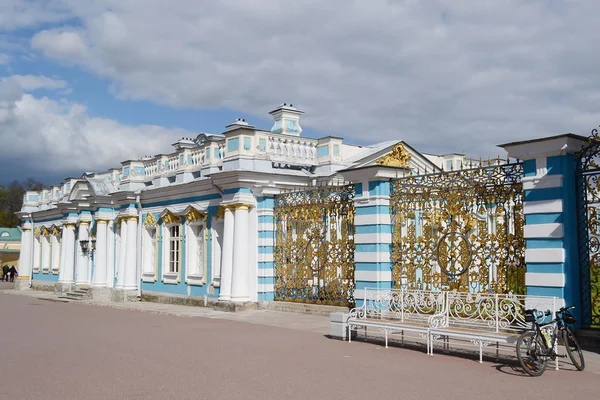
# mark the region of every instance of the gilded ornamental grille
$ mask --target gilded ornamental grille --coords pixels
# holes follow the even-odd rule
[[[393,180],[390,204],[392,215],[393,231],[392,260],[394,285],[401,288],[421,290],[454,290],[462,292],[488,292],[521,294],[525,292],[525,273],[523,229],[524,219],[522,211],[523,195],[521,179],[523,171],[522,163],[492,165],[490,161],[487,166],[416,176],[410,176]]]
[[[276,226],[276,239],[274,255],[276,277],[275,284],[275,300],[354,307],[354,249],[354,185],[346,185],[337,187],[325,187],[285,193],[275,197],[274,215]]]
[[[589,139],[589,144],[580,152],[577,169],[578,209],[580,271],[581,275],[582,313],[584,327],[600,328],[600,179],[600,136],[598,130],[594,128]]]

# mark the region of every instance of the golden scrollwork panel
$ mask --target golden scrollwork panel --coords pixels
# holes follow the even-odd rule
[[[578,154],[577,175],[578,235],[580,252],[579,256],[581,283],[581,303],[583,326],[592,328],[600,329],[600,198],[600,135],[597,129],[593,129],[589,138],[589,144]]]
[[[400,178],[393,181],[390,205],[393,223],[393,244],[392,249],[393,279],[397,287],[421,290],[452,290],[470,292],[525,293],[525,274],[522,201],[522,163],[483,167],[479,168]]]
[[[276,276],[275,285],[275,300],[354,307],[354,273],[355,269],[354,260],[354,185],[326,187],[302,191],[294,191],[276,196],[274,212],[276,227],[276,244],[274,254]]]

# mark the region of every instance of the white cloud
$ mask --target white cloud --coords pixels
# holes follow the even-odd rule
[[[264,116],[274,105],[289,101],[306,110],[303,126],[365,142],[402,138],[421,150],[438,152],[467,150],[471,154],[495,153],[495,143],[571,131],[585,133],[600,121],[600,110],[596,101],[600,87],[599,53],[595,49],[597,38],[596,19],[600,6],[595,0],[578,1],[512,0],[495,1],[415,0],[330,1],[264,0],[180,1],[145,0],[143,4],[117,0],[62,0],[52,3],[54,9],[68,9],[78,24],[55,27],[34,35],[31,47],[49,57],[81,66],[112,81],[119,97],[148,100],[173,106],[225,107]]]
[[[157,126],[134,126],[124,125],[109,119],[90,117],[83,105],[62,100],[57,101],[46,98],[37,98],[30,94],[23,93],[23,88],[17,79],[11,78],[0,80],[0,143],[10,143],[0,147],[0,159],[9,159],[18,154],[22,163],[30,169],[46,173],[60,173],[69,174],[75,171],[102,171],[112,167],[119,167],[122,160],[139,158],[144,155],[168,151],[168,146],[177,138],[194,135],[186,131],[165,129]],[[49,83],[53,80],[46,78]],[[43,81],[43,77],[36,77]]]
[[[57,1],[51,0],[2,0],[0,3],[0,31],[7,31],[34,26],[44,23],[54,23],[62,21],[68,18],[71,14],[61,0]]]
[[[2,80],[11,79],[16,80],[24,91],[33,91],[39,89],[64,89],[68,86],[67,82],[63,80],[59,80],[43,76],[27,75],[13,75],[7,78],[2,78]]]
[[[7,64],[8,64],[11,58],[10,55],[6,54],[0,53],[0,65]]]

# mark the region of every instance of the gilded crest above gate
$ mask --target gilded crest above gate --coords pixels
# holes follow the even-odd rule
[[[409,168],[409,162],[411,158],[411,154],[407,151],[403,143],[401,142],[394,146],[391,152],[377,160],[376,164],[394,167],[405,168]]]

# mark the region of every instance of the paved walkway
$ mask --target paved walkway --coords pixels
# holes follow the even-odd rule
[[[323,335],[329,335],[329,317],[316,315],[297,313],[266,310],[249,310],[241,312],[229,312],[217,311],[210,307],[198,307],[146,302],[135,302],[119,303],[106,300],[93,300],[95,299],[73,301],[61,299],[51,292],[39,291],[24,291],[12,290],[12,284],[0,282],[0,293],[25,296],[48,301],[54,301],[67,302],[84,305],[104,307],[116,309],[192,318],[204,318],[235,321],[274,327],[317,333]],[[586,371],[600,375],[600,354],[592,352],[584,352],[586,363]],[[559,359],[560,369],[573,369],[568,359]],[[551,362],[549,368],[554,367]]]
[[[0,400],[107,399],[190,399],[233,400],[360,399],[364,398],[416,400],[443,399],[477,400],[486,397],[545,399],[549,397],[585,399],[597,398],[599,376],[590,372],[558,371],[548,370],[541,378],[530,378],[509,364],[487,362],[482,364],[470,359],[441,355],[431,358],[421,352],[398,348],[388,348],[366,343],[347,343],[328,339],[314,332],[213,318],[188,318],[91,306],[78,303],[61,303],[39,300],[48,296],[1,294],[3,333],[0,337],[0,371],[5,384],[0,386]],[[242,313],[254,316],[257,322],[259,313]]]
[[[228,320],[307,331],[318,333],[324,335],[329,334],[329,317],[316,315],[265,310],[249,310],[241,312],[229,312],[217,311],[210,307],[198,307],[146,302],[136,302],[118,303],[106,300],[81,300],[71,301],[62,299],[50,292],[38,291],[21,291],[7,289],[3,293],[26,296],[55,301],[65,301],[80,304],[108,307],[118,309],[150,312],[157,314],[173,315],[183,317],[197,317]]]

